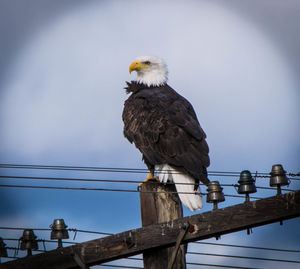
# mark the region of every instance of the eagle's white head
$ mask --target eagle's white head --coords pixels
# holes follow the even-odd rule
[[[137,73],[137,77],[136,81],[140,83],[146,84],[148,86],[160,86],[166,83],[168,78],[168,72],[167,67],[163,60],[153,56],[140,56],[132,63],[131,64],[129,68],[129,72],[136,71]]]

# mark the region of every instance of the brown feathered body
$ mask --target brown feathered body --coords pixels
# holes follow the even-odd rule
[[[187,100],[166,84],[159,86],[149,86],[132,81],[131,83],[127,83],[126,91],[132,95],[125,101],[123,113],[122,117],[124,122],[124,136],[139,149],[143,156],[143,160],[150,170],[153,171],[156,165],[167,164],[179,171],[188,174],[195,179],[195,190],[198,186],[199,180],[205,184],[209,183],[206,169],[210,163],[208,154],[209,150],[206,140],[206,136],[199,123],[193,107]]]

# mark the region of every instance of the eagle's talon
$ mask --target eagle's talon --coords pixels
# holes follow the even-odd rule
[[[144,182],[141,182],[138,186],[138,190],[140,189],[143,184],[149,181],[155,181],[160,182],[159,179],[159,177],[155,176],[154,176],[152,172],[149,172]]]

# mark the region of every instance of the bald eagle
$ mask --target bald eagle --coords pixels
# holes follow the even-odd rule
[[[167,84],[167,80],[168,72],[167,67],[163,60],[152,56],[143,56],[137,58],[134,62],[130,64],[129,72],[137,71],[137,79],[127,83],[126,92],[131,95],[125,102],[122,117],[124,124],[124,136],[139,149],[142,154],[143,159],[149,170],[149,173],[145,181],[152,179],[156,179],[163,183],[170,182],[174,182],[180,198],[184,205],[192,211],[194,211],[202,208],[202,197],[200,192],[199,181],[207,185],[209,182],[207,175],[207,168],[210,164],[210,160],[208,155],[209,149],[206,140],[206,135],[202,129],[198,121],[194,110],[189,101],[180,95]],[[158,177],[155,177],[155,172],[158,172]]]

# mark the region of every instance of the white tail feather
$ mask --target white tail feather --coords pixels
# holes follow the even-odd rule
[[[170,182],[174,182],[180,199],[184,205],[192,211],[198,210],[202,208],[203,207],[202,200],[202,196],[200,193],[200,186],[195,192],[194,188],[195,180],[190,176],[189,175],[180,173],[170,166],[166,164],[162,165],[156,165],[155,168],[158,171],[159,177],[160,182],[165,183],[169,180]],[[177,184],[179,183],[189,183],[187,184]]]

